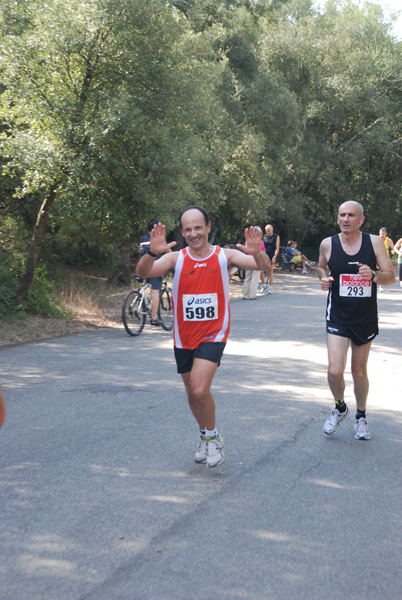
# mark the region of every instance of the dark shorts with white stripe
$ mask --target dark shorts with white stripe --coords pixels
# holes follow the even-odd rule
[[[352,325],[336,323],[332,321],[326,321],[326,331],[330,334],[349,338],[356,345],[363,345],[372,341],[379,333],[378,322],[366,324],[356,324]]]

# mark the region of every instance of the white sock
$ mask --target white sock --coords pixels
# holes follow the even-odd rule
[[[217,436],[218,434],[216,427],[214,430],[205,430],[205,437],[209,437],[212,438]]]

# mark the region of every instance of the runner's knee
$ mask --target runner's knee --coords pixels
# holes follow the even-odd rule
[[[344,368],[339,365],[332,365],[334,366],[329,366],[328,371],[328,379],[330,380],[334,380],[338,379],[343,378],[344,370]]]
[[[359,365],[357,366],[353,366],[352,364],[351,372],[354,380],[365,379],[367,378],[367,368],[364,366]]]

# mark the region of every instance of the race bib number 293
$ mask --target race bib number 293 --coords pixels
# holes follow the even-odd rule
[[[343,297],[371,297],[372,291],[372,285],[371,281],[364,279],[358,274],[341,274],[340,277],[339,294]]]
[[[216,292],[211,294],[197,294],[191,295],[187,294],[183,294],[183,317],[184,321],[205,321],[218,319],[218,301]]]

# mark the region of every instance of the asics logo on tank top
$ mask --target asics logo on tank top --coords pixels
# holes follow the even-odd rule
[[[203,267],[207,267],[207,263],[196,263],[193,267],[189,274],[191,275],[195,273],[196,268]]]
[[[211,297],[204,297],[206,296],[197,298],[194,297],[190,298],[187,302],[188,307],[194,303],[197,304],[209,304],[212,302]]]

